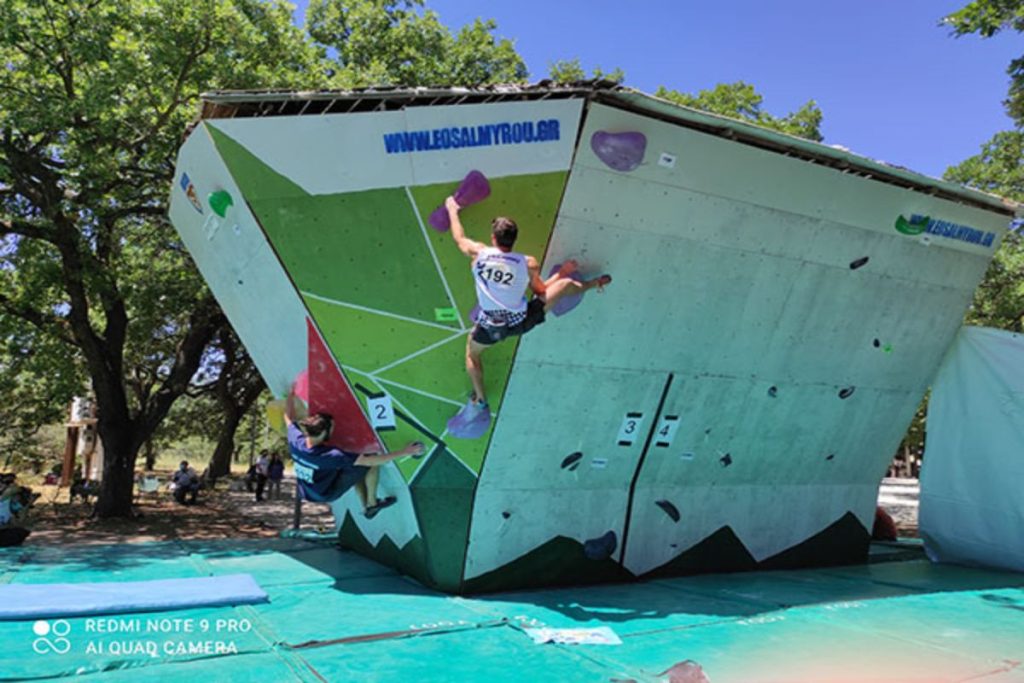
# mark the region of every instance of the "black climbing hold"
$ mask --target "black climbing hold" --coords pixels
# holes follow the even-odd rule
[[[729,467],[732,463],[731,454],[727,453],[721,457],[720,461],[723,467]]]
[[[511,515],[511,513],[506,511],[503,511],[501,514],[504,519],[509,519]]]
[[[771,386],[768,390],[768,396],[773,398],[777,396],[778,390],[776,386]]]
[[[679,522],[680,518],[680,514],[677,508],[668,500],[659,500],[655,503],[675,522]]]
[[[709,435],[711,432],[711,428],[707,428],[704,433],[706,434],[704,435]]]
[[[845,399],[852,395],[855,390],[855,386],[850,386],[840,390],[838,395],[840,399]]]
[[[587,558],[593,560],[602,560],[607,559],[614,553],[617,548],[617,536],[614,531],[610,531],[599,537],[585,541],[584,546],[584,553]]]
[[[239,280],[237,281],[239,285],[243,285],[243,281],[241,280]]]
[[[830,461],[834,459],[835,455],[836,454],[829,454],[826,458],[827,461]]]
[[[583,456],[582,452],[577,451],[565,457],[561,463],[561,468],[565,469],[569,467],[575,463],[579,462]]]
[[[864,256],[853,261],[849,264],[850,270],[855,270],[863,266],[868,263],[870,257]]]
[[[873,341],[873,346],[878,349],[881,345],[880,339],[876,338]]]

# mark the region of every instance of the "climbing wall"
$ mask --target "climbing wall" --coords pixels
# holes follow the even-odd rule
[[[1002,215],[734,141],[683,124],[578,98],[419,107],[348,114],[209,119],[196,128],[182,149],[171,204],[171,218],[274,393],[283,395],[299,372],[308,371],[312,402],[342,415],[339,445],[376,440],[389,450],[422,439],[430,452],[383,468],[381,489],[399,498],[396,508],[367,521],[353,492],[333,504],[342,543],[445,590],[466,592],[712,570],[849,561],[865,552],[879,479],[955,331],[1008,220]],[[521,338],[505,341],[484,356],[492,425],[480,439],[455,439],[445,427],[471,391],[464,369],[465,340],[475,299],[469,262],[430,217],[473,169],[487,176],[491,195],[462,212],[469,237],[488,243],[491,217],[509,215],[520,224],[518,250],[538,256],[545,274],[569,257],[579,260],[585,277],[611,272],[614,284]]]
[[[512,215],[520,226],[520,249],[543,255],[553,225],[574,146],[582,103],[578,101],[472,106],[369,114],[209,121],[198,127],[183,150],[179,168],[200,168],[213,177],[197,193],[203,197],[222,186],[238,198],[226,217],[243,214],[281,274],[276,282],[309,325],[308,339],[295,340],[294,320],[280,320],[271,299],[234,300],[233,278],[243,279],[244,264],[232,265],[230,252],[206,266],[207,252],[232,249],[202,241],[197,221],[186,211],[175,221],[213,290],[234,320],[262,320],[259,330],[242,337],[249,349],[269,344],[287,327],[289,349],[274,351],[293,359],[283,377],[267,383],[281,396],[308,359],[310,387],[337,386],[341,394],[351,391],[363,415],[353,416],[348,403],[332,408],[312,395],[312,408],[344,413],[337,432],[372,425],[384,448],[395,450],[415,439],[427,443],[427,457],[402,459],[382,470],[381,492],[397,495],[399,505],[371,521],[365,519],[354,492],[334,504],[343,541],[434,584],[453,589],[460,584],[473,491],[491,434],[472,440],[454,438],[446,432],[446,422],[465,402],[471,388],[463,369],[466,337],[475,300],[469,260],[457,249],[449,233],[432,228],[429,217],[472,169],[485,169],[491,191],[484,206],[468,206],[461,215],[469,237],[488,243],[492,216]],[[517,345],[514,340],[489,353],[487,370],[492,409],[500,415],[501,397]],[[216,163],[191,159],[191,147],[212,144]],[[173,198],[179,204],[191,204],[184,195]],[[322,359],[321,346],[332,358]]]
[[[477,491],[466,574],[467,584],[484,589],[527,582],[554,562],[563,571],[555,580],[571,582],[590,577],[792,566],[855,561],[866,553],[880,479],[964,314],[1007,221],[988,213],[606,106],[590,105],[549,252],[549,263],[575,253],[592,273],[611,271],[616,279],[603,297],[591,295],[579,311],[526,337],[520,345],[505,401],[505,412],[526,415],[537,404],[545,439],[515,420],[499,421]],[[988,247],[895,226],[902,215],[975,227],[993,238]],[[602,136],[636,134],[645,143],[635,168],[628,168],[629,139],[599,158]]]

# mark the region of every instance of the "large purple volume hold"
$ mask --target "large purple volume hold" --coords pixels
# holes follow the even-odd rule
[[[466,207],[486,199],[490,194],[490,186],[486,177],[480,172],[476,170],[471,170],[460,184],[453,196],[460,207]],[[432,227],[440,232],[447,232],[450,228],[450,219],[446,208],[443,203],[433,211],[427,221]]]
[[[634,170],[642,163],[647,143],[646,136],[642,133],[636,132],[611,133],[604,131],[598,131],[591,136],[591,146],[595,154],[607,165],[611,168],[618,171],[627,172]]]

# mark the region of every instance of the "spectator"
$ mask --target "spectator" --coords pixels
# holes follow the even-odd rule
[[[260,457],[255,464],[256,472],[256,487],[255,498],[256,502],[262,502],[264,490],[268,479],[267,475],[270,461],[267,449],[260,452]]]
[[[274,452],[269,463],[267,473],[269,484],[268,497],[272,499],[280,499],[280,487],[284,472],[284,462],[278,453]]]
[[[180,504],[187,505],[196,503],[197,495],[200,485],[199,477],[195,470],[189,466],[188,461],[182,460],[179,468],[172,477],[173,489],[173,494],[176,501]],[[187,496],[189,496],[189,500],[185,501]]]

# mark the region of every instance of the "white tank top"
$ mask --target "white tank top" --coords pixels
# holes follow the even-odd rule
[[[479,306],[483,312],[509,312],[518,313],[526,310],[527,304],[525,293],[530,279],[526,256],[515,252],[504,252],[495,247],[485,247],[478,254],[472,265]]]

